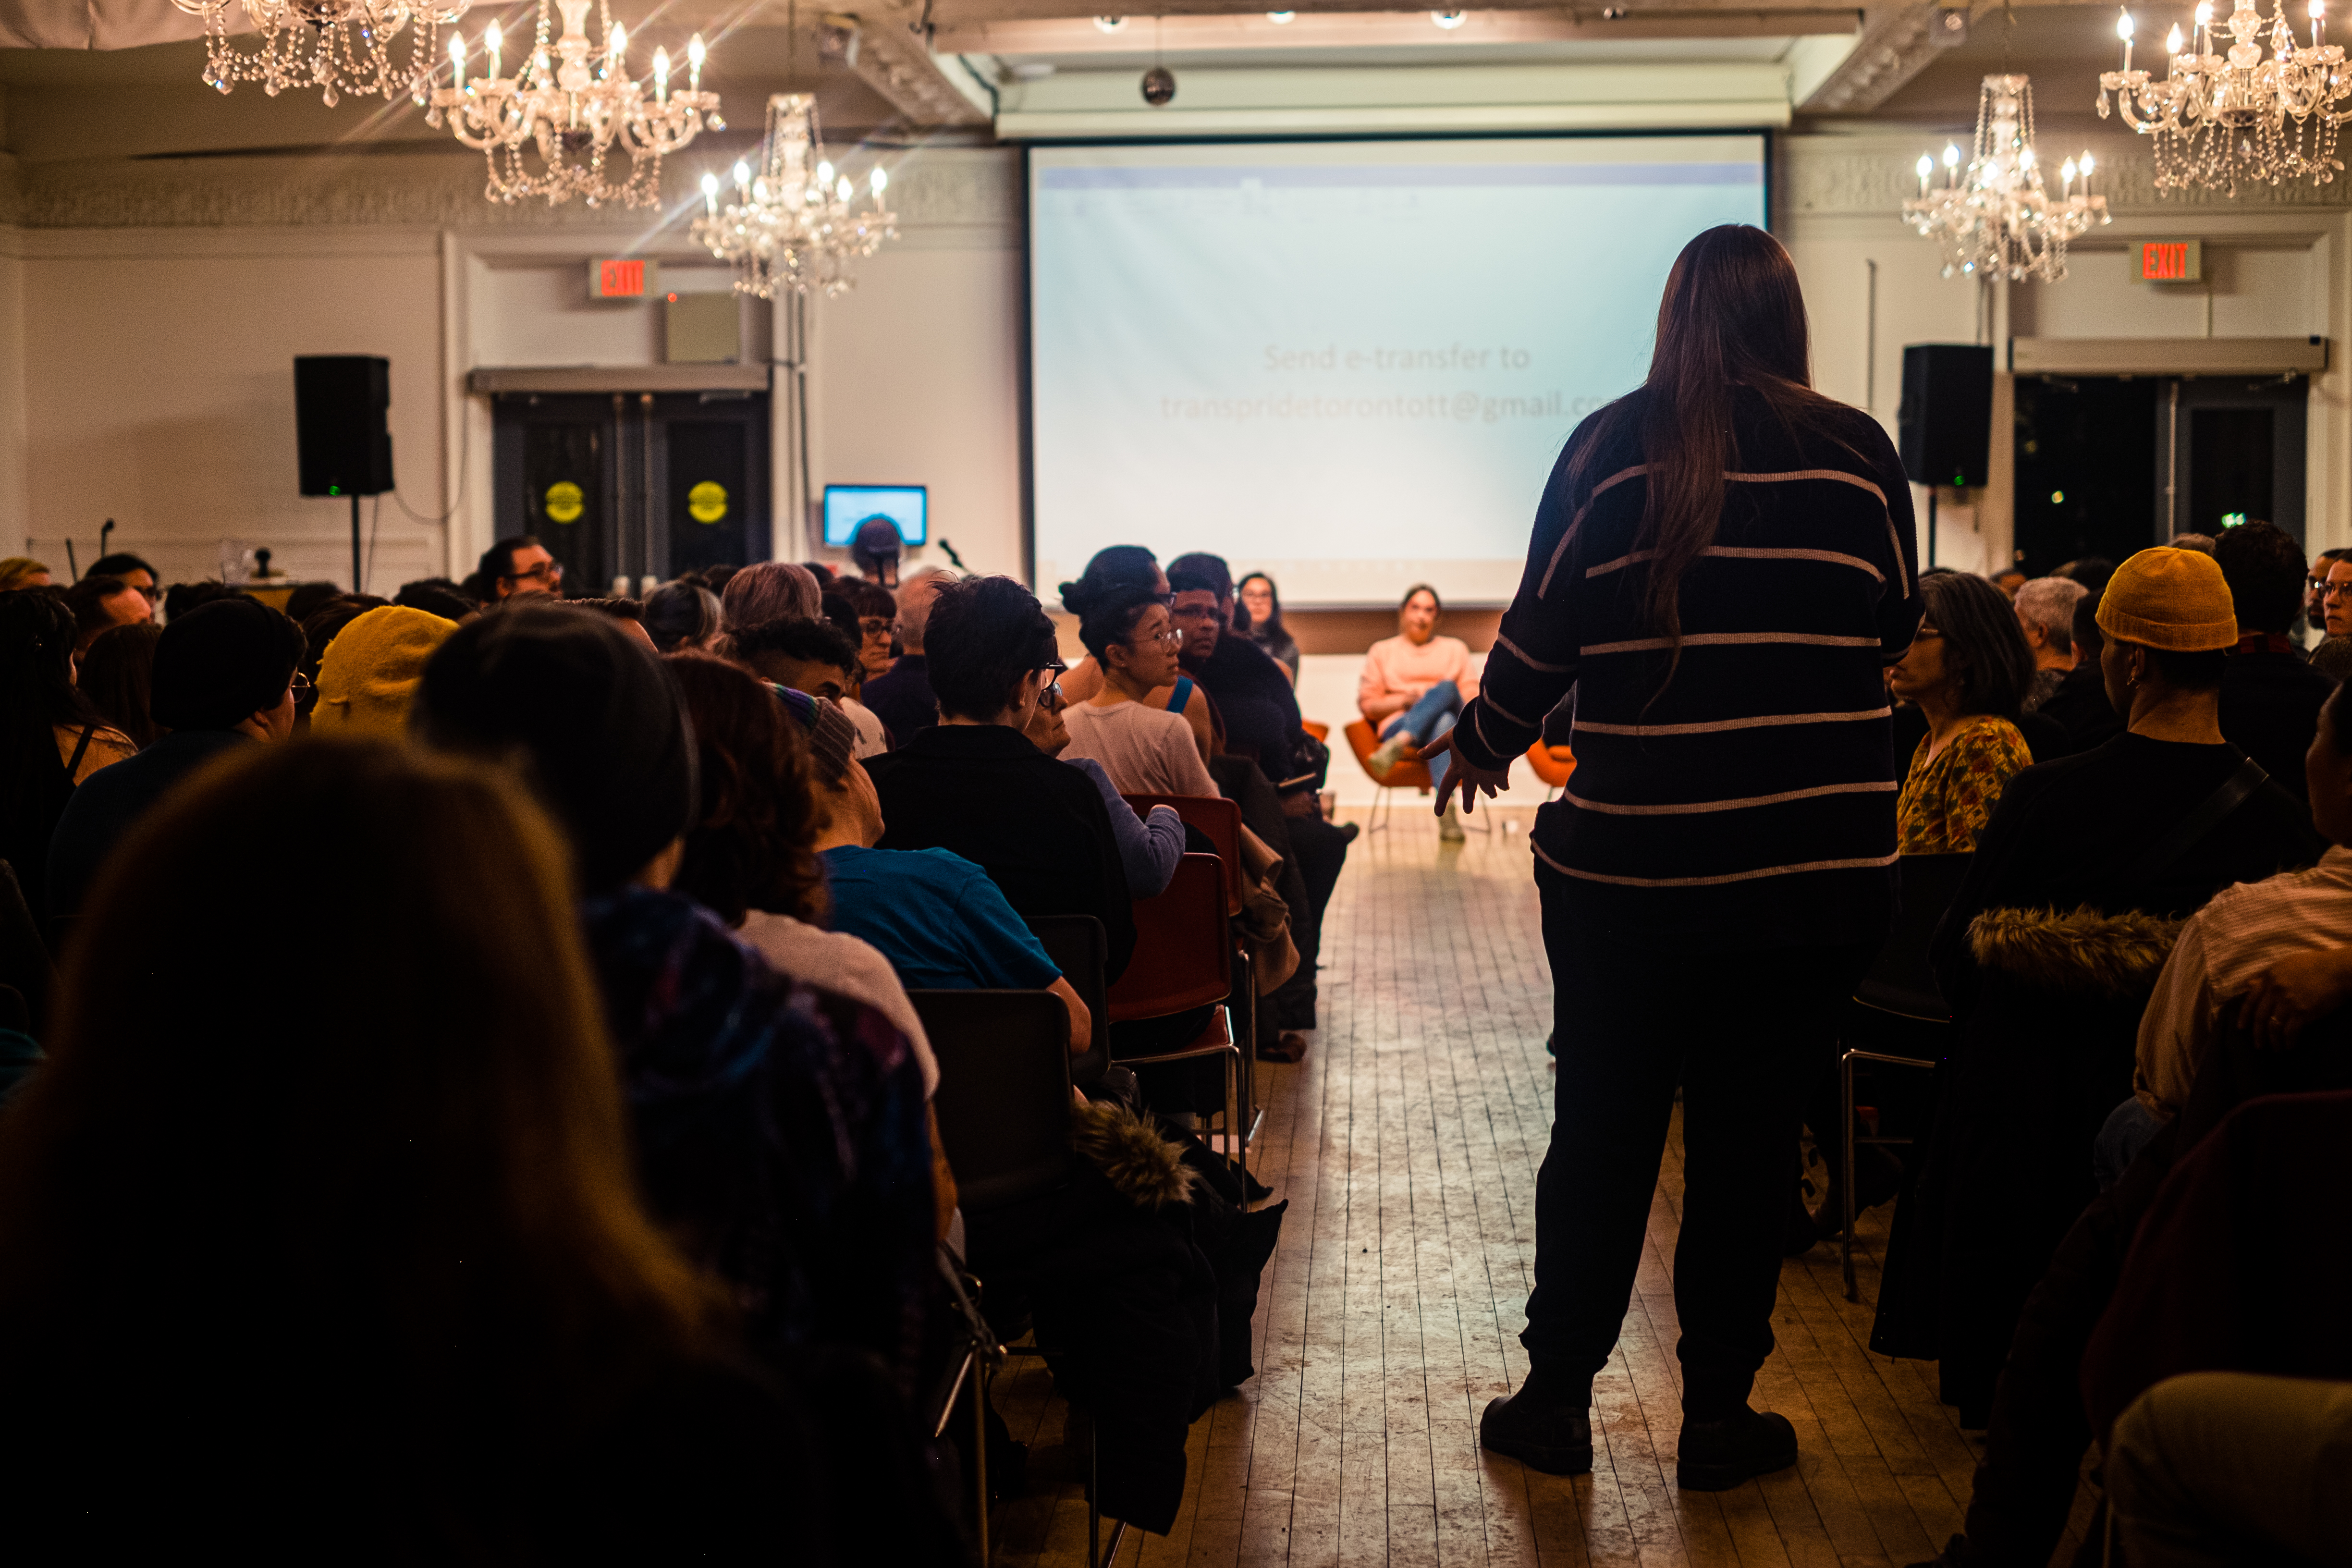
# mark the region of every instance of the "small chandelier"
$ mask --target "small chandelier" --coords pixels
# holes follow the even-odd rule
[[[649,83],[632,79],[626,68],[627,34],[612,20],[605,0],[596,0],[605,38],[602,49],[594,48],[584,28],[590,0],[555,0],[562,14],[562,33],[551,42],[550,0],[539,0],[534,42],[515,77],[501,76],[504,38],[495,19],[482,35],[487,74],[468,79],[466,41],[454,31],[449,41],[450,85],[432,89],[426,121],[436,127],[446,123],[458,142],[484,153],[488,168],[486,197],[505,204],[537,196],[553,206],[577,195],[591,208],[609,202],[641,207],[658,201],[661,159],[690,144],[703,129],[724,130],[718,95],[699,89],[707,53],[699,33],[688,42],[687,89],[671,90],[672,65],[667,47],[655,50]],[[616,148],[629,163],[627,178],[613,179],[608,158]]]
[[[2339,125],[2351,117],[2352,73],[2345,71],[2343,47],[2324,43],[2324,0],[2308,0],[2309,44],[2298,49],[2279,0],[2267,25],[2256,15],[2252,0],[2238,0],[2228,22],[2215,25],[2210,0],[2200,0],[2187,53],[2177,24],[2168,32],[2167,72],[2161,79],[2131,67],[2133,24],[2127,10],[2117,20],[2124,68],[2101,74],[2096,112],[2104,119],[2110,114],[2110,95],[2126,125],[2154,139],[2155,186],[2163,195],[2200,185],[2233,195],[2240,181],[2273,184],[2306,177],[2319,184],[2329,184],[2345,166],[2335,155]],[[2265,61],[2261,46],[2266,26],[2273,55]],[[2232,39],[2226,55],[2217,52],[2217,36]]]
[[[854,287],[846,264],[875,254],[884,242],[896,238],[895,216],[883,205],[887,173],[877,164],[868,174],[869,206],[854,208],[855,186],[824,155],[813,94],[791,93],[771,95],[758,168],[740,160],[733,167],[734,199],[721,205],[719,176],[706,173],[701,182],[706,211],[692,226],[692,238],[734,267],[737,291],[772,300],[780,289],[804,294],[814,286],[830,298]]]
[[[437,27],[455,22],[468,9],[467,0],[172,0],[179,10],[204,19],[207,38],[207,58],[202,80],[226,95],[240,81],[258,81],[271,97],[290,87],[319,87],[325,105],[334,106],[344,94],[389,98],[406,90],[421,104],[436,67]],[[238,4],[262,37],[258,54],[237,50],[228,39],[228,12]],[[398,33],[412,26],[406,68],[394,66],[392,47]]]
[[[2095,162],[2089,152],[2063,163],[2061,197],[2049,197],[2035,144],[2030,83],[2025,75],[1993,75],[1982,79],[1973,155],[1962,168],[1958,147],[1948,145],[1944,153],[1945,184],[1934,186],[1934,159],[1923,154],[1916,166],[1921,194],[1903,203],[1906,219],[1919,235],[1937,240],[1945,255],[1943,275],[2056,282],[2066,276],[2065,246],[2093,225],[2109,223],[2106,197],[2091,193]]]

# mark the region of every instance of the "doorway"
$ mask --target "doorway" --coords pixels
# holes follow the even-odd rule
[[[495,515],[499,536],[534,534],[563,565],[567,590],[575,595],[635,594],[646,576],[666,581],[691,569],[768,560],[771,550],[769,398],[765,392],[541,394],[510,392],[497,395],[494,414]]]
[[[2075,376],[2020,374],[2015,380],[2015,542],[2017,565],[2030,575],[2044,575],[2070,560],[2095,556],[2114,562],[2188,531],[2214,535],[2241,521],[2269,521],[2301,541],[2305,525],[2307,382],[2299,374],[2266,378]]]

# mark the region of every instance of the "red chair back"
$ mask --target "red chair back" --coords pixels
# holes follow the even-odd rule
[[[1360,719],[1346,726],[1346,737],[1360,766],[1367,776],[1386,786],[1429,790],[1434,784],[1426,766],[1418,761],[1418,749],[1408,747],[1405,758],[1398,763],[1385,781],[1371,773],[1370,759],[1381,742],[1370,721]]]
[[[1155,898],[1134,901],[1132,908],[1138,940],[1133,958],[1109,992],[1111,1019],[1118,1023],[1164,1016],[1223,1001],[1232,990],[1229,929],[1223,910],[1223,872],[1215,857],[1189,853],[1181,858],[1169,888]]]
[[[1239,914],[1243,906],[1243,874],[1241,854],[1241,818],[1238,804],[1221,796],[1203,797],[1146,794],[1127,794],[1122,796],[1142,816],[1155,805],[1166,805],[1175,811],[1181,819],[1210,839],[1222,864],[1227,914]]]

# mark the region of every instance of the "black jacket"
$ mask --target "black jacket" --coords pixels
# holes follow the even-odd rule
[[[2056,693],[2042,703],[2036,712],[2063,725],[2074,752],[2092,751],[2125,731],[2125,721],[2107,700],[2098,662],[2091,659],[2066,673]]]
[[[2259,650],[2234,652],[2226,659],[2221,694],[2220,724],[2225,738],[2260,763],[2281,787],[2301,801],[2307,798],[2304,760],[2315,736],[2319,710],[2337,684],[2294,652]]]
[[[927,657],[919,653],[903,655],[887,673],[866,682],[859,700],[881,719],[889,732],[894,746],[905,746],[918,732],[939,724],[938,704],[929,679]]]
[[[1254,760],[1276,786],[1291,776],[1303,731],[1295,692],[1286,671],[1267,653],[1242,634],[1223,632],[1207,658],[1184,664],[1182,668],[1211,698],[1223,722],[1224,751]]]
[[[881,848],[944,847],[982,867],[1024,920],[1087,913],[1102,921],[1108,937],[1108,975],[1116,980],[1129,962],[1136,942],[1129,891],[1104,801],[1086,773],[1044,754],[1018,731],[997,725],[950,725],[920,731],[894,752],[866,762],[880,797],[884,826]]]

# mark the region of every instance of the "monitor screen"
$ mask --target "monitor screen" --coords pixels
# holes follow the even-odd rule
[[[922,486],[874,486],[826,485],[824,494],[824,542],[831,548],[848,548],[861,524],[877,515],[894,522],[905,545],[920,545],[927,542],[927,488]]]
[[[1519,581],[1538,501],[1565,439],[1582,417],[1643,382],[1662,288],[1677,252],[1711,225],[1767,222],[1764,136],[1727,134],[1036,147],[1029,153],[1034,572],[1041,584],[1074,577],[1102,546],[1140,543],[1161,556],[1202,550],[1278,579],[1285,604],[1392,607],[1408,584],[1434,583],[1448,601],[1505,603]]]

